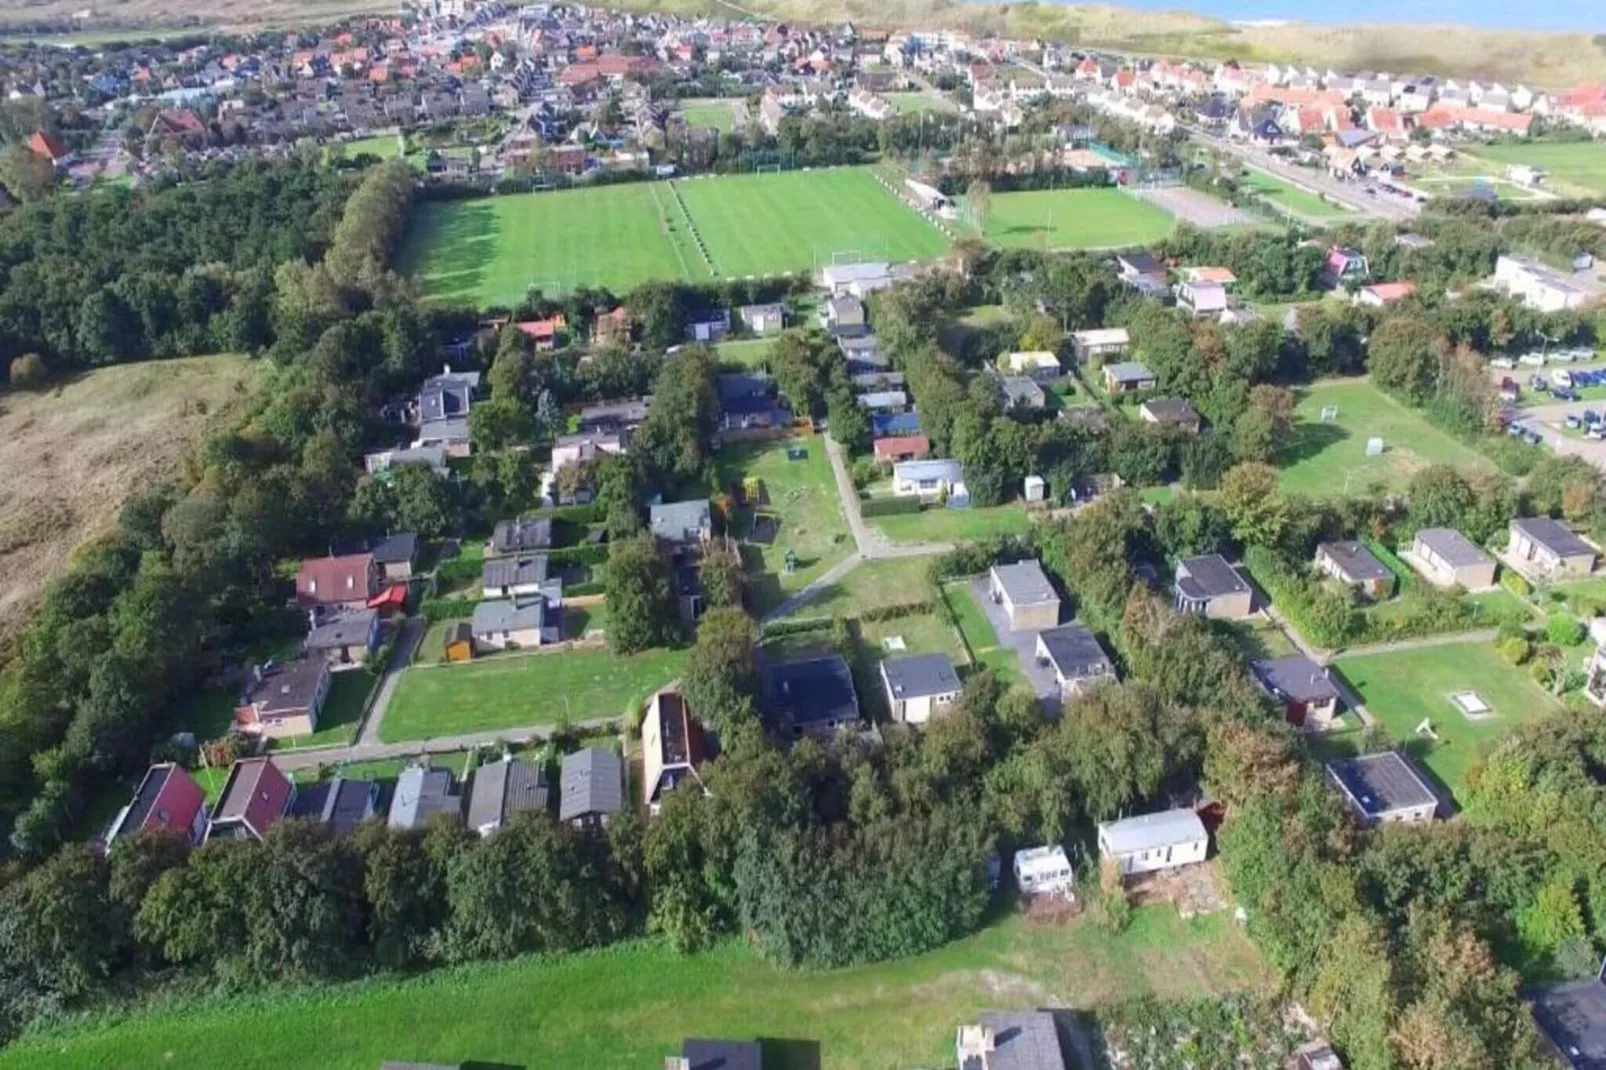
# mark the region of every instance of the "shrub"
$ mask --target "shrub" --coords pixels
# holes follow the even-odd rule
[[[1498,648],[1501,655],[1511,665],[1520,665],[1526,662],[1531,655],[1532,650],[1530,642],[1526,638],[1516,637],[1511,637],[1500,640]]]
[[[1566,613],[1552,613],[1548,620],[1546,630],[1546,637],[1553,644],[1563,647],[1575,646],[1583,641],[1585,633],[1584,627],[1578,619]]]
[[[36,389],[45,385],[48,379],[48,370],[42,358],[37,353],[28,353],[14,359],[9,366],[9,382],[15,389]]]
[[[1515,571],[1508,569],[1502,573],[1501,583],[1507,590],[1519,597],[1527,598],[1532,592],[1532,586],[1525,578]]]

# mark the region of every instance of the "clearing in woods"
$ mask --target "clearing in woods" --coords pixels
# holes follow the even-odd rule
[[[175,473],[184,454],[203,433],[237,411],[246,399],[251,366],[242,356],[217,356],[154,361],[103,368],[63,381],[39,393],[15,392],[0,398],[0,558],[0,635],[17,626],[46,584],[66,567],[74,547],[111,529],[123,504],[138,493]]]

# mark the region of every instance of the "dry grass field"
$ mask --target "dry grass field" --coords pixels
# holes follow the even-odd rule
[[[126,499],[176,470],[185,451],[202,433],[243,403],[250,366],[244,358],[220,356],[144,363],[100,369],[42,393],[0,394],[0,551],[0,637],[16,626],[47,583],[66,566],[76,546],[110,528]]]

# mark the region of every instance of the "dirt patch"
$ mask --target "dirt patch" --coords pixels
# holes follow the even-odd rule
[[[64,569],[76,546],[109,530],[123,504],[136,493],[175,473],[186,451],[206,430],[235,413],[244,402],[250,363],[237,357],[211,357],[153,362],[102,369],[38,394],[10,394],[0,401],[0,536],[0,640],[17,630],[47,583]]]
[[[1209,864],[1197,864],[1183,867],[1172,871],[1146,874],[1130,879],[1127,885],[1128,898],[1136,905],[1168,904],[1174,906],[1182,918],[1187,919],[1198,915],[1215,913],[1225,909],[1226,901],[1213,866]]]

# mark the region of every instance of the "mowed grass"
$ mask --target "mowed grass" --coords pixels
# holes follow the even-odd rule
[[[1258,171],[1248,171],[1241,180],[1242,186],[1299,214],[1315,218],[1327,218],[1352,214],[1348,209],[1324,199],[1318,195],[1272,175]]]
[[[969,541],[1001,534],[1023,534],[1030,528],[1030,518],[1022,505],[1017,502],[994,507],[957,509],[934,507],[915,513],[868,518],[866,522],[877,528],[893,542],[912,543],[939,541]]]
[[[698,99],[684,101],[679,112],[688,126],[700,128],[711,128],[724,132],[732,131],[735,124],[735,112],[732,106],[739,106],[743,103],[739,100]]]
[[[1507,664],[1488,641],[1448,644],[1406,651],[1341,657],[1334,664],[1375,718],[1455,796],[1464,789],[1466,773],[1487,743],[1505,736],[1521,723],[1541,717],[1555,708],[1555,703],[1530,677],[1526,668]],[[1483,720],[1468,720],[1450,700],[1450,694],[1474,690],[1494,712]],[[1438,742],[1415,731],[1424,719],[1430,721]]]
[[[1391,398],[1364,379],[1324,380],[1300,391],[1291,441],[1277,459],[1285,489],[1320,497],[1362,492],[1377,484],[1395,493],[1405,490],[1412,474],[1429,464],[1441,463],[1463,468],[1493,468],[1485,457],[1428,423],[1425,418]],[[1382,437],[1385,451],[1375,458],[1365,455],[1369,438]],[[1322,410],[1330,405],[1337,407],[1337,418],[1329,424],[1321,421]]]
[[[515,304],[534,286],[546,293],[566,292],[580,286],[603,286],[622,293],[646,281],[703,279],[707,275],[684,233],[684,225],[664,183],[627,184],[421,204],[399,260],[404,273],[418,276],[426,294],[435,299],[483,306]]]
[[[996,632],[986,615],[976,601],[975,594],[969,581],[961,581],[943,585],[942,594],[954,614],[960,632],[977,665],[992,668],[1001,678],[1013,682],[1022,678],[1019,660],[1014,650],[1001,645]]]
[[[1160,209],[1112,188],[1025,191],[992,195],[984,237],[1001,246],[1055,249],[1125,247],[1152,243],[1165,237],[1173,230],[1174,218]]]
[[[864,258],[896,262],[937,258],[947,250],[947,238],[926,220],[885,190],[865,167],[690,179],[673,183],[706,246],[715,274],[728,277],[809,271],[832,262],[833,253],[855,253]]]
[[[496,658],[441,667],[414,667],[404,670],[380,730],[381,741],[390,743],[623,716],[677,675],[685,653],[680,650],[650,650],[626,657],[600,647]]]
[[[1525,164],[1549,170],[1554,184],[1575,186],[1599,194],[1606,194],[1606,141],[1590,141],[1546,144],[1506,143],[1478,146],[1470,150],[1473,155],[1502,165]]]
[[[288,995],[188,1005],[141,1014],[119,1022],[33,1037],[0,1050],[0,1070],[85,1070],[92,1067],[229,1067],[233,1070],[371,1070],[387,1059],[456,1064],[630,1070],[661,1066],[687,1036],[762,1040],[765,1070],[886,1070],[893,1067],[950,1065],[956,1023],[974,1020],[983,1009],[1092,1008],[1143,996],[1180,1001],[1245,990],[1267,991],[1275,981],[1247,937],[1226,912],[1184,921],[1169,907],[1138,908],[1125,932],[1112,934],[1084,918],[1061,926],[1032,925],[1012,915],[974,935],[927,954],[870,966],[830,971],[790,970],[768,964],[735,940],[701,955],[679,956],[660,942],[644,941],[590,953],[441,970],[416,980],[364,982]]]

